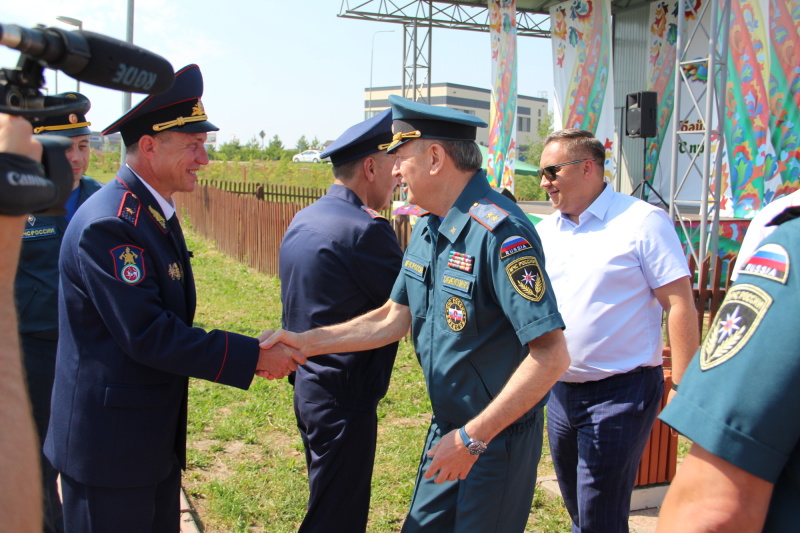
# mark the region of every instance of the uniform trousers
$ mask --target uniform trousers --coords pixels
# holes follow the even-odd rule
[[[371,484],[377,437],[377,400],[362,402],[348,402],[347,406],[339,402],[316,403],[304,399],[295,394],[294,403],[298,427],[304,445],[308,470],[310,491],[306,515],[297,533],[354,533],[366,531],[370,502]]]
[[[83,484],[62,473],[61,478],[64,514],[65,533],[180,533],[180,492],[181,472],[176,459],[173,469],[165,479],[153,485],[141,487],[127,487],[121,488],[97,487]]]
[[[402,533],[518,533],[524,531],[531,509],[543,439],[543,414],[540,409],[533,417],[523,422],[514,424],[498,435],[490,442],[486,451],[479,456],[465,479],[436,484],[433,479],[425,479],[423,475],[432,461],[426,454],[447,433],[459,427],[439,422],[434,417],[428,432],[418,472],[410,509],[402,529]]]
[[[548,433],[552,457],[561,493],[572,520],[572,533],[607,533],[628,532],[628,524],[631,496],[640,460],[659,409],[664,387],[664,379],[662,366],[652,367],[641,367],[625,374],[619,374],[602,380],[580,383],[556,382],[547,407]]]
[[[33,416],[39,439],[39,450],[42,478],[43,504],[43,533],[60,533],[64,532],[61,503],[58,494],[57,481],[58,473],[44,455],[42,448],[47,432],[50,416],[52,392],[55,372],[55,363],[57,347],[57,340],[53,339],[40,338],[34,335],[22,334],[20,338],[28,390],[33,412]]]

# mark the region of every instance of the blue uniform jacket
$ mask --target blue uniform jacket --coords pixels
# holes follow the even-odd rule
[[[283,327],[289,331],[302,332],[313,328],[341,323],[385,304],[400,269],[402,254],[395,233],[386,219],[366,210],[356,194],[346,187],[334,183],[325,196],[296,215],[283,238],[280,253],[280,272],[283,308]],[[355,409],[374,409],[377,401],[386,394],[397,349],[397,342],[365,353],[346,353],[318,355],[299,368],[294,379],[296,393],[306,400],[320,402],[336,400],[338,404]]]
[[[208,332],[192,326],[195,309],[195,291],[188,254],[179,252],[180,232],[171,232],[154,197],[127,166],[109,183],[87,201],[68,225],[60,256],[59,338],[51,416],[44,452],[57,470],[87,485],[110,487],[133,487],[153,484],[165,478],[176,460],[185,468],[185,444],[188,380],[190,376],[247,389],[253,377],[259,353],[257,339],[218,330]]]
[[[19,332],[26,334],[36,334],[53,340],[57,339],[58,317],[57,309],[58,289],[58,259],[59,251],[68,222],[65,216],[50,216],[30,215],[25,227],[20,255],[19,264],[15,280],[15,292],[19,321]],[[93,194],[100,189],[101,184],[84,175],[80,180],[77,206],[81,205]]]

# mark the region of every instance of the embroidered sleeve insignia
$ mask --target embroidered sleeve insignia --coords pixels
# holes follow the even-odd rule
[[[523,256],[506,265],[505,269],[509,279],[517,293],[529,300],[535,302],[539,302],[544,295],[546,287],[544,278],[540,267],[537,258],[530,256]]]
[[[467,323],[467,312],[466,307],[461,299],[457,297],[450,297],[445,304],[445,318],[448,326],[454,331],[459,332],[463,330]]]
[[[788,278],[789,272],[789,256],[786,250],[782,246],[772,243],[768,243],[758,248],[742,268],[741,273],[748,274],[765,278],[785,284]]]
[[[532,249],[531,244],[524,238],[520,236],[513,236],[504,240],[501,246],[500,255],[500,260],[506,259],[515,254],[523,251]]]
[[[138,247],[130,245],[123,245],[109,250],[114,262],[114,274],[117,279],[129,285],[136,285],[144,279],[145,275],[145,268],[143,256],[144,250]]]
[[[702,346],[700,356],[700,366],[703,371],[713,368],[729,360],[745,346],[757,328],[773,301],[770,295],[762,289],[747,283],[733,286],[716,315]]]

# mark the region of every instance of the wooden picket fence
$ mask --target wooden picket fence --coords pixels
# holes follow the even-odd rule
[[[327,189],[283,186],[223,181],[206,181],[199,184],[193,193],[178,193],[174,195],[183,224],[190,223],[194,230],[213,242],[218,249],[263,273],[278,276],[278,258],[281,241],[291,221],[297,212],[326,194]],[[403,251],[407,245],[412,230],[406,217],[397,217],[392,223]],[[389,218],[390,214],[388,210],[381,214]]]
[[[278,275],[278,258],[280,245],[284,234],[290,222],[298,211],[314,200],[301,201],[286,197],[281,201],[263,201],[253,195],[243,194],[221,190],[212,186],[198,185],[197,190],[191,193],[179,193],[174,195],[179,212],[182,216],[184,224],[190,223],[194,230],[215,243],[218,249],[261,272],[273,275]]]

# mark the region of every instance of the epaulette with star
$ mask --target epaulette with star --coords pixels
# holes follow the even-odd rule
[[[510,215],[506,212],[487,199],[484,198],[477,201],[469,208],[469,215],[486,228],[492,231],[504,220]]]
[[[374,219],[386,219],[380,213],[373,209],[367,206],[361,206],[361,209],[365,211],[367,213]]]
[[[141,207],[141,203],[138,197],[128,190],[123,196],[119,208],[117,217],[129,223],[133,226],[137,226]]]

